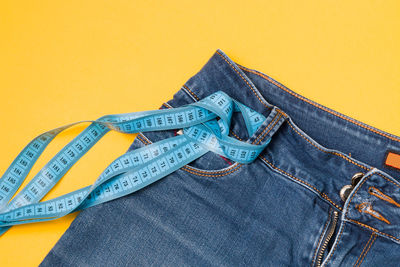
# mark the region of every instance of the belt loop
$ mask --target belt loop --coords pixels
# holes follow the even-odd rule
[[[257,145],[261,145],[265,143],[265,142],[269,142],[270,139],[288,117],[287,116],[284,112],[279,109],[278,107],[274,106],[266,120],[264,122],[248,141],[249,143]]]

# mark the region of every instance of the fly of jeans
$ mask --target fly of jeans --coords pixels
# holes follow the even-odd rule
[[[329,243],[329,242],[333,236],[337,225],[337,223],[339,216],[338,217],[339,213],[336,211],[334,211],[333,214],[333,218],[330,225],[328,230],[321,247],[318,254],[316,264],[317,267],[320,267],[322,262],[322,258],[326,250]]]

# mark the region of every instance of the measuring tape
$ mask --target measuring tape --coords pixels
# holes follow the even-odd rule
[[[73,212],[106,202],[132,193],[164,177],[200,157],[209,151],[213,152],[237,162],[247,164],[255,160],[271,139],[260,145],[256,145],[240,141],[228,136],[233,112],[241,112],[249,135],[251,137],[266,119],[264,116],[230,97],[222,91],[219,91],[197,102],[176,108],[111,115],[104,116],[94,121],[82,121],[66,125],[44,133],[32,140],[15,159],[0,179],[0,236],[13,225],[46,221],[56,219]],[[47,201],[39,202],[78,160],[110,130],[127,133],[167,130],[179,129],[181,134],[128,152],[113,161],[102,173],[92,185]],[[50,142],[62,131],[75,125],[84,122],[92,123],[52,158],[16,196],[12,198],[26,177],[36,161]]]

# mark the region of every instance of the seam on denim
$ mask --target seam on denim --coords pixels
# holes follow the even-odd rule
[[[368,168],[350,159],[346,156],[336,152],[332,151],[327,151],[319,147],[313,143],[307,138],[302,134],[296,130],[294,126],[293,127],[292,122],[288,121],[289,122],[289,126],[299,135],[306,140],[306,141],[319,150],[326,153],[331,154],[338,156],[355,165],[366,170],[370,170]]]
[[[148,145],[152,144],[152,142],[144,135],[145,134],[140,133],[141,140],[143,140],[147,146]]]
[[[268,131],[264,133],[261,137],[260,136],[257,138],[260,138],[257,143],[256,142],[257,146],[271,130],[274,129],[275,125],[279,122],[282,117],[282,114],[279,114],[279,117],[275,120],[274,124],[270,127]]]
[[[377,229],[365,224],[352,219],[347,218],[347,216],[349,209],[346,209],[345,213],[343,217],[344,219],[357,224],[361,226],[376,232],[384,236],[386,236],[395,240],[400,243],[400,239],[388,234],[381,232],[378,230]],[[353,192],[351,197],[349,201],[349,205],[354,197],[358,191],[367,180],[371,177],[373,173],[372,173],[367,177],[358,185],[357,189]],[[374,172],[377,174],[381,176],[385,179],[393,183],[394,183],[382,175],[378,172]]]
[[[197,169],[195,169],[187,165],[184,166],[180,168],[180,169],[196,175],[202,176],[213,177],[217,177],[227,175],[232,173],[235,171],[239,170],[240,168],[243,164],[237,164],[235,163],[223,170],[215,171],[209,171]],[[138,139],[147,145],[152,143],[144,134],[140,132],[137,136],[139,137]],[[190,90],[188,86],[184,85],[183,87],[185,92],[190,92],[191,95],[197,99],[199,99],[197,95],[191,90]],[[279,114],[284,115],[279,109],[277,109],[277,113],[274,118]],[[172,106],[168,105],[165,103],[162,104],[168,108],[172,108]],[[266,126],[266,129],[270,126],[274,119]],[[228,171],[232,168],[234,168],[237,167],[237,169],[233,171]],[[214,175],[209,175],[215,173],[222,173],[224,174]],[[261,134],[256,137],[256,141],[260,136]],[[264,129],[263,133],[266,130]],[[275,123],[277,123],[278,119]]]
[[[200,99],[186,84],[184,85],[183,86],[184,91],[190,95],[195,101],[199,101]],[[230,129],[230,133],[235,136],[238,140],[243,141],[240,137],[231,130]],[[172,108],[172,106],[171,106],[167,108]]]
[[[374,238],[369,245],[367,251],[365,252],[363,257],[358,266],[361,266],[361,264],[364,260],[365,257],[368,253],[372,245],[376,239],[377,235],[375,235]]]
[[[214,170],[207,171],[209,170],[204,170],[193,168],[190,166],[183,166],[182,168],[188,169],[194,172],[196,172],[204,174],[225,174],[225,173],[230,171],[231,169],[235,168],[241,164],[239,163],[235,163],[222,170],[212,171]]]
[[[232,173],[232,169],[239,167],[242,164],[236,163],[235,163],[230,166],[224,169],[225,170],[219,170],[215,171],[209,170],[211,171],[197,169],[193,168],[190,166],[186,165],[180,168],[183,170],[190,172],[190,173],[199,175],[204,176],[213,176],[210,174],[221,174],[219,175],[215,175],[215,177],[217,176],[221,176],[226,175]],[[140,141],[146,145],[152,144],[146,141],[138,136]],[[238,170],[237,168],[235,171]]]
[[[186,171],[193,174],[201,176],[210,177],[219,177],[228,175],[237,171],[244,165],[242,164],[238,164],[235,169],[232,170],[228,172],[221,174],[212,174],[214,175],[209,174],[197,173],[190,171],[192,170],[187,170],[185,169],[185,171]],[[185,168],[185,167],[186,166],[182,167],[183,168]]]
[[[277,112],[271,121],[264,129],[256,138],[256,139],[253,140],[252,144],[254,144],[258,139],[262,137],[263,138],[264,136],[263,135],[265,131],[269,129],[269,125],[270,127],[271,125],[280,113],[278,112]],[[257,143],[258,144],[260,141],[257,142]],[[272,126],[271,129],[273,128]]]
[[[174,108],[168,103],[162,103],[168,108]]]
[[[355,206],[357,210],[361,213],[366,213],[372,216],[377,219],[382,221],[388,224],[391,224],[389,220],[388,220],[382,215],[378,212],[374,210],[373,211],[372,204],[367,202],[363,202],[359,204],[358,204]],[[367,209],[362,208],[366,206],[367,205],[370,209],[371,210]],[[372,212],[375,212],[379,215],[377,215]]]
[[[382,174],[378,172],[375,174],[377,174],[382,177],[386,180],[393,184],[394,185],[400,188],[400,185],[398,184],[386,177]]]
[[[325,235],[327,226],[328,226],[328,221],[329,223],[331,219],[332,207],[329,207],[328,216],[328,217],[320,235],[320,236],[318,240],[317,245],[314,252],[312,259],[311,266],[312,267],[314,266],[314,263],[316,258],[317,252],[320,247],[320,244],[322,240],[322,237]]]
[[[231,130],[230,129],[230,133],[235,136],[238,140],[243,141],[240,137]]]
[[[269,129],[271,125],[275,120],[279,114],[280,113],[276,113],[270,123],[266,126],[265,127],[263,131],[252,141],[252,144],[254,144],[254,142],[258,140],[265,131]],[[259,143],[258,141],[257,145]]]
[[[263,104],[266,108],[271,109],[273,108],[269,106],[265,103],[262,100],[251,85],[243,76],[232,64],[232,63],[227,60],[224,56],[217,51],[216,53],[224,60],[228,63],[233,70],[237,73],[248,86],[261,103],[262,104]]]
[[[257,143],[258,144],[261,142],[262,138],[272,130],[276,124],[280,119],[282,116],[282,115],[279,111],[275,114],[274,119],[272,119],[270,123],[266,126],[262,133],[259,134],[255,140],[257,140],[265,130],[269,128],[268,133],[267,131]],[[209,172],[205,172],[200,170],[196,170],[196,171],[204,173],[208,173]],[[275,119],[275,123],[271,126],[273,127],[270,127],[271,125],[274,121]],[[278,119],[276,121],[275,118],[279,115]],[[189,168],[191,167],[186,166]],[[232,165],[233,166],[236,164]],[[254,141],[253,142],[254,144]]]
[[[314,186],[296,177],[289,173],[288,173],[277,167],[270,162],[264,157],[260,156],[260,158],[264,160],[265,164],[269,165],[274,169],[280,172],[305,185],[311,188],[317,192],[319,196],[328,201],[339,210],[343,211],[342,210],[342,207],[341,207],[335,203],[324,193],[323,193]]]
[[[189,172],[188,169],[192,171],[192,172],[190,173],[195,174],[194,172],[200,173],[197,175],[206,176],[200,174],[201,173],[206,174],[213,174],[217,173],[226,175],[231,173],[230,170],[240,165],[239,163],[235,163],[230,166],[222,170],[213,171],[213,170],[207,171],[209,170],[203,170],[191,167],[192,166],[186,165],[180,168],[183,170]],[[152,143],[151,141],[149,142],[146,136],[145,136],[141,133],[140,132],[137,136],[140,141],[146,145],[148,145]],[[223,175],[219,175],[217,176],[221,176]],[[225,173],[228,172],[230,173]]]
[[[193,91],[192,93],[192,90],[185,84],[184,83],[183,88],[186,89],[195,99],[195,100],[199,101],[200,99],[196,94],[195,95]]]
[[[235,168],[241,164],[232,164],[232,165],[228,167],[223,170],[219,170],[215,171],[209,170],[211,171],[197,169],[193,168],[190,166],[185,166],[181,167],[186,171],[187,170],[189,170],[193,172],[197,172],[195,173],[199,175],[203,174],[208,175],[217,174],[224,175],[228,174],[229,171]]]
[[[195,100],[199,101],[200,99],[186,84],[184,85],[183,86],[184,91],[188,93],[189,91],[189,93],[192,97],[193,98],[194,96],[194,100]],[[235,136],[238,140],[243,141],[235,132],[232,131],[234,130],[230,130],[230,133]],[[169,106],[165,105],[166,107],[171,108],[173,107],[171,106]]]
[[[137,139],[143,143],[144,145],[144,143],[143,139],[142,141],[140,135],[138,134],[140,133],[138,133],[135,138],[134,141],[136,141],[136,139]]]
[[[362,181],[357,188],[352,195],[350,199],[349,204],[351,203],[354,197],[357,193],[358,191],[362,186],[374,173],[372,173]],[[385,179],[389,181],[390,182],[391,182],[397,186],[399,186],[392,181],[387,178],[379,173],[380,172],[374,172],[377,174],[381,176]],[[346,218],[348,213],[349,209],[347,209],[344,215],[344,218]]]
[[[210,170],[211,171],[206,170],[202,170],[200,169],[194,168],[188,165],[186,165],[180,168],[182,169],[186,171],[188,171],[185,169],[189,169],[193,171],[194,172],[196,172],[208,174],[222,173],[227,172],[238,165],[238,163],[234,163],[230,166],[228,167],[223,170],[214,171]],[[173,108],[172,106],[166,103],[163,103],[164,106],[168,108]],[[195,98],[199,99],[189,88],[185,85],[187,89],[192,93]],[[234,133],[231,129],[231,133],[236,136],[240,141],[241,139]],[[147,144],[151,144],[152,143],[149,139],[149,143],[148,141]],[[148,140],[141,132],[140,134]],[[139,140],[140,140],[143,142],[140,138]]]
[[[258,135],[255,139],[256,141],[260,136],[271,124],[274,120],[278,114],[279,113],[286,118],[287,117],[285,113],[283,113],[280,109],[276,108],[277,114],[275,114],[274,119],[271,120],[271,121],[266,127],[263,131],[263,132]],[[195,92],[190,91],[193,96],[195,96],[197,98],[199,97],[194,93]],[[220,56],[224,58],[224,60],[228,62],[230,65],[231,63],[227,61],[224,57],[217,52]],[[188,86],[185,85],[187,89],[189,89],[190,90]],[[232,65],[230,66],[233,68],[235,68]],[[250,88],[252,88],[252,91],[253,89],[250,85],[249,83]],[[262,103],[261,99],[258,100]],[[239,75],[241,74],[239,73],[238,73]],[[242,79],[244,79],[243,76]],[[235,70],[237,71],[236,68]],[[254,90],[253,92],[255,93]]]
[[[245,67],[240,65],[238,65],[238,67],[244,70],[248,71],[261,77],[267,80],[280,88],[286,92],[297,98],[322,110],[340,118],[345,120],[365,129],[375,133],[392,140],[395,141],[400,142],[400,139],[387,133],[382,132],[381,133],[379,129],[375,129],[368,125],[366,125],[360,122],[355,121],[355,120],[328,108],[316,103],[313,101],[297,94],[291,91],[290,89],[286,88],[273,80],[264,74],[254,70]]]
[[[365,224],[355,220],[346,218],[346,220],[353,223],[357,224],[363,227],[375,232],[380,235],[385,236],[389,238],[398,241],[396,242],[400,242],[400,239],[386,233],[382,232],[378,230],[377,229]]]
[[[335,252],[340,240],[342,235],[344,231],[345,223],[347,222],[343,221],[341,227],[340,232],[338,236],[336,241],[335,242],[334,246],[329,254],[327,259],[323,261],[327,263],[329,262],[329,261],[332,257],[334,253]]]
[[[364,179],[359,185],[352,195],[348,203],[349,203],[349,207],[350,205],[350,204],[352,201],[354,197],[357,193],[358,191],[366,181],[370,178],[372,174],[370,174],[370,175],[364,178]],[[344,218],[346,218],[348,213],[349,209],[346,209],[344,216]]]
[[[141,133],[140,132],[137,136],[137,137],[140,141],[146,145],[147,145],[151,144],[146,140],[148,138],[144,138],[146,137]]]
[[[373,186],[370,186],[368,191],[369,193],[370,194],[375,196],[381,199],[394,205],[398,207],[400,207],[400,204],[393,199],[387,195],[385,194],[381,191]],[[380,193],[378,194],[376,193],[371,191],[371,189],[373,189]]]
[[[194,168],[188,165],[183,166],[182,168],[186,168],[191,170],[195,172],[207,174],[222,174],[228,172],[232,169],[237,167],[241,163],[237,163],[237,162],[221,170],[205,170]]]
[[[375,232],[372,232],[369,239],[365,245],[362,251],[357,260],[353,266],[354,267],[360,266],[362,262],[362,260],[359,264],[359,262],[363,254],[365,257],[364,252],[367,248],[369,244],[374,237],[376,238],[376,236]],[[363,258],[364,260],[364,257]]]
[[[339,156],[353,164],[357,166],[366,170],[368,170],[368,168],[359,164],[343,155],[339,153],[330,151],[326,151],[320,148],[314,144],[304,136],[300,133],[292,126],[290,121],[289,120],[289,124],[294,131],[315,147],[321,151]],[[271,107],[267,106],[260,98],[254,90],[254,89],[248,82],[234,66],[222,55],[217,51],[216,53],[220,56],[230,65],[233,70],[239,74],[241,78],[245,81],[250,88],[262,104],[268,108],[271,109]],[[253,73],[258,75],[274,83],[275,84],[286,91],[288,90],[285,89],[277,83],[268,79],[264,77],[260,74],[256,72],[253,72]],[[252,70],[245,68],[242,69],[246,69],[251,72],[253,71]],[[238,65],[239,69],[243,67]],[[287,91],[289,92],[291,93],[291,91]],[[320,106],[315,106],[318,107]]]

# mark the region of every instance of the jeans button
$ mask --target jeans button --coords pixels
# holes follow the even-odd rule
[[[360,180],[361,180],[364,175],[364,173],[360,173],[362,172],[354,174],[352,178],[351,179],[351,183],[353,187],[357,185]]]
[[[342,187],[339,194],[340,194],[340,198],[345,202],[351,192],[354,187],[351,185],[346,185]]]

